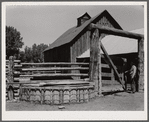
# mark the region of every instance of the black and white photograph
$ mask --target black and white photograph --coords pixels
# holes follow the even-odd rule
[[[51,121],[52,120],[147,120],[147,35],[147,2],[74,2],[52,2],[2,2],[2,15],[1,19],[2,23],[2,76],[3,82],[1,83],[2,87],[2,120],[14,121],[23,120],[36,120],[40,121],[47,120]]]

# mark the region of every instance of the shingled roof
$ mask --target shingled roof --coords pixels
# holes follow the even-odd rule
[[[94,23],[97,19],[102,17],[103,16],[107,16],[108,19],[113,25],[115,27],[118,29],[122,29],[120,26],[115,20],[109,13],[107,10],[104,10],[104,11],[92,18],[88,20],[80,26],[78,27],[76,26],[71,28],[64,33],[57,39],[55,39],[57,40],[53,42],[49,47],[44,50],[44,52],[54,48],[57,47],[58,47],[71,42],[77,35],[85,29],[87,28],[90,23]]]

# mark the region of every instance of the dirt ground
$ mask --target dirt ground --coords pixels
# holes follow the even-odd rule
[[[109,92],[102,94],[104,95],[98,98],[94,99],[86,103],[74,104],[67,104],[61,105],[65,108],[63,109],[59,110],[60,105],[43,105],[35,103],[25,102],[26,101],[16,102],[6,102],[6,111],[143,111],[144,109],[144,93],[143,91],[139,92],[137,92],[134,94],[132,94],[127,92],[121,91],[117,91],[119,92],[113,92],[107,93]]]

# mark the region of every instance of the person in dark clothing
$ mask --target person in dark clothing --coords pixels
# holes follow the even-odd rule
[[[137,68],[133,62],[131,62],[131,66],[130,70],[126,71],[125,72],[125,78],[126,82],[130,82],[131,84],[131,89],[132,93],[135,93],[136,91],[136,87],[137,77],[136,79],[137,72]]]

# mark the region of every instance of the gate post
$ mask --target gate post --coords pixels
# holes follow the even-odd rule
[[[140,89],[144,89],[144,38],[140,38],[139,40],[138,38],[138,64],[139,76],[137,86],[137,91],[139,92]]]
[[[95,97],[96,96],[97,96],[101,94],[102,83],[101,82],[101,50],[100,45],[102,37],[101,34],[100,34],[98,29],[96,29],[92,31],[91,34],[90,49],[90,72],[89,70],[90,75],[89,73],[90,82],[93,82],[94,86]]]
[[[14,71],[14,58],[15,57],[11,56],[9,58],[9,71],[8,76],[9,78],[9,82],[12,83],[14,82],[14,73],[13,75]]]
[[[15,57],[11,56],[9,58],[9,66],[8,79],[8,83],[13,83],[14,81],[14,58]],[[8,90],[8,98],[9,100],[13,100],[14,98],[14,96],[13,85],[9,85],[7,86]]]

